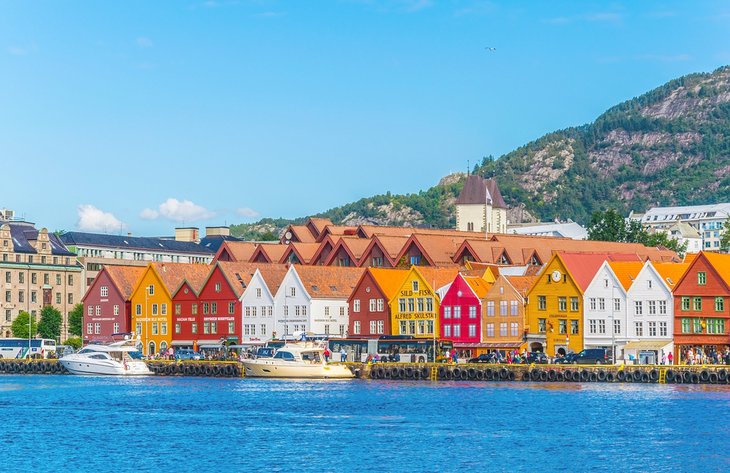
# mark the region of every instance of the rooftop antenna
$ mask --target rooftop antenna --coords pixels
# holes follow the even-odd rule
[[[467,160],[467,175],[470,175],[470,160]]]

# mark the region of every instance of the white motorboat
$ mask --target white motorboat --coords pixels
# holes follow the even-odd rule
[[[148,375],[153,374],[142,360],[133,358],[130,353],[139,351],[132,340],[126,340],[104,345],[88,345],[76,353],[64,356],[58,360],[71,374],[80,375],[109,375],[132,376]]]
[[[242,360],[246,376],[257,377],[288,378],[329,379],[354,378],[354,375],[347,366],[338,364],[330,364],[325,361],[324,354],[325,347],[312,342],[299,342],[297,343],[289,343],[278,349],[273,357],[268,357]]]

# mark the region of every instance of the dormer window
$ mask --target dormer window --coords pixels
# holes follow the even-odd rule
[[[412,289],[414,293],[418,293],[419,291],[419,282],[417,281],[412,281]]]

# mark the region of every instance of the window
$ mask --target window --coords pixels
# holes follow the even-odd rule
[[[425,303],[424,302],[424,298],[420,297],[418,298],[417,299],[417,311],[419,312],[423,312],[424,310]]]
[[[118,316],[119,314],[119,312],[120,306],[116,304],[113,307],[113,315]]]
[[[158,305],[156,304],[152,304],[152,315],[158,315]]]
[[[409,298],[407,299],[408,305],[408,312],[414,312],[415,308],[415,302],[414,298]]]
[[[89,305],[87,308],[87,314],[88,316],[92,316],[93,314],[93,306]]]
[[[461,335],[460,331],[461,327],[460,325],[454,325],[453,328],[453,336],[456,337],[460,337]],[[505,331],[506,333],[506,328],[505,326]],[[506,326],[506,323],[504,325]]]
[[[359,321],[354,321],[353,328],[354,335],[355,334],[360,334],[361,332],[361,322]]]
[[[256,288],[256,293],[255,291],[256,297],[257,298],[261,298],[262,296],[262,289],[260,288]]]
[[[579,301],[578,297],[571,297],[570,300],[570,308],[571,312],[575,312],[579,311]]]
[[[384,321],[382,320],[378,320],[377,323],[377,333],[379,334],[383,334],[384,332]]]
[[[11,309],[6,309],[5,312],[5,321],[7,322],[11,322],[12,314],[12,313]]]
[[[257,306],[253,306],[249,309],[251,309],[251,315],[252,317],[256,317],[257,315]]]
[[[715,311],[718,312],[723,312],[724,310],[724,298],[722,297],[715,297]]]
[[[495,305],[494,301],[488,301],[487,304],[487,316],[494,316],[495,314]]]
[[[598,333],[601,334],[605,334],[606,332],[606,323],[605,319],[602,319],[598,320]]]
[[[36,283],[37,285],[37,273],[33,272],[32,274],[31,272],[31,284],[35,285]]]
[[[684,311],[689,311],[690,309],[690,297],[683,296],[682,298],[681,296],[681,310]]]
[[[265,324],[261,324],[260,327],[260,334],[262,335],[266,335],[266,326]]]
[[[11,283],[11,272],[9,271],[8,270],[5,274],[5,282],[7,283]]]
[[[18,298],[19,302],[23,303],[25,299],[24,295],[25,295],[24,291],[20,290],[18,294]]]
[[[378,299],[377,300],[377,311],[380,312],[384,311],[384,299],[380,298]],[[430,308],[429,311],[431,310]]]
[[[420,259],[421,259],[420,255],[413,255],[411,256],[410,257],[410,265],[414,265],[417,266],[420,264]]]
[[[682,318],[681,321],[681,327],[682,333],[690,333],[690,319],[688,318]]]
[[[235,314],[235,302],[229,302],[228,307],[228,314]]]
[[[215,283],[215,291],[216,293],[220,293],[221,291],[221,284],[222,283],[219,282]]]
[[[62,279],[60,274],[56,274],[56,285],[61,285],[61,279]]]
[[[93,332],[93,324],[91,323],[87,323],[87,334],[92,334]]]
[[[159,331],[159,326],[158,322],[153,322],[152,325],[152,335],[158,335]]]
[[[599,305],[599,310],[601,311],[606,311],[605,298],[600,298],[598,299]]]
[[[538,310],[546,310],[546,296],[541,295],[539,296],[538,297]]]
[[[208,322],[204,322],[203,325],[203,333],[205,334],[209,334],[210,332],[210,323]]]
[[[595,334],[596,332],[596,326],[597,328],[596,320],[591,319],[590,321],[589,319],[589,333],[591,334]]]
[[[136,304],[135,309],[135,315],[139,315],[138,316],[142,314],[142,308],[141,304]]]
[[[725,320],[720,318],[709,318],[706,320],[707,326],[707,334],[724,334],[725,330]]]
[[[73,304],[74,302],[73,295],[72,293],[68,293],[67,296],[67,300],[68,304]]]
[[[614,311],[620,311],[621,309],[621,300],[618,298],[614,298]]]
[[[703,330],[702,324],[702,320],[699,318],[694,318],[693,321],[693,332],[696,333],[702,333],[702,328]]]
[[[329,306],[325,306],[324,309],[324,314],[325,316],[329,316],[330,314],[330,308]]]
[[[96,316],[100,316],[101,314],[101,307],[100,305],[96,305],[95,310],[95,314]]]
[[[500,303],[500,316],[506,316],[508,312],[508,301],[504,300],[501,300]]]
[[[167,324],[166,322],[162,322],[161,325],[161,335],[167,335]]]
[[[229,323],[228,321],[228,334],[233,334],[235,331],[235,322],[230,321]]]
[[[55,296],[56,300],[56,304],[58,305],[62,304],[61,303],[62,296],[61,293],[56,293]]]
[[[22,273],[22,272],[18,274],[19,282],[19,283],[23,284],[24,282],[25,276],[24,278],[25,274],[26,273]]]
[[[451,306],[444,306],[443,309],[444,318],[446,319],[450,319],[451,317]]]
[[[471,337],[476,337],[476,324],[469,324],[468,329],[468,336]]]
[[[648,307],[648,314],[651,315],[656,315],[656,301],[650,300],[651,301],[647,301]]]
[[[217,302],[212,302],[211,305],[211,314],[217,314]]]
[[[120,327],[119,323],[114,323],[113,325],[113,329],[114,333],[119,333],[119,327]]]
[[[460,319],[461,313],[461,306],[454,306],[453,309],[453,315],[454,319]]]
[[[152,284],[151,283],[148,287],[148,295],[150,296],[154,295],[154,285]]]
[[[488,324],[487,325],[487,337],[494,337],[494,324],[492,323]]]
[[[469,318],[476,318],[477,311],[477,307],[475,306],[469,306]],[[512,314],[515,315],[517,314]]]
[[[370,334],[376,334],[376,321],[372,320],[371,322],[370,320]],[[404,333],[405,331],[404,326],[405,328],[405,321],[401,321],[401,333]]]
[[[647,282],[647,289],[652,289],[652,286],[653,284],[651,279],[648,279]]]
[[[596,303],[596,298],[593,298],[593,297],[589,299],[589,304],[590,310],[595,311],[597,306]]]
[[[697,275],[697,283],[699,286],[703,286],[706,285],[706,273],[704,272],[698,272]]]
[[[181,324],[179,323],[175,323],[175,334],[180,334],[181,332]]]
[[[444,337],[451,337],[451,325],[445,324],[443,327],[443,331]]]
[[[694,297],[693,300],[693,310],[696,311],[701,311],[702,309],[702,298],[700,297]]]
[[[206,302],[204,302],[203,305],[203,314],[208,314],[209,312],[209,304]]]
[[[638,338],[639,337],[643,336],[643,322],[635,322],[635,334]]]
[[[667,301],[663,300],[660,300],[659,303],[659,314],[663,315],[667,313]]]
[[[369,298],[369,310],[370,312],[374,312],[376,309],[376,300],[371,298],[370,300]]]
[[[198,323],[194,322],[193,322],[191,326],[191,333],[196,334],[198,333]]]
[[[519,331],[519,327],[517,322],[511,322],[510,325],[510,335],[514,337],[517,336],[518,336]]]
[[[641,301],[635,301],[635,315],[639,316],[642,315],[643,311],[643,302]]]
[[[545,333],[546,331],[546,319],[544,318],[539,318],[538,321],[538,332],[541,333]]]
[[[37,301],[37,291],[33,290],[32,292],[31,290],[31,303],[36,303]]]
[[[191,307],[191,311],[192,315],[197,315],[198,313],[198,304],[192,304]]]
[[[559,333],[562,334],[566,334],[567,332],[567,320],[565,319],[559,319]]]
[[[136,333],[137,335],[141,335],[142,331],[142,324],[138,322],[136,325]]]
[[[360,300],[358,299],[354,299],[353,302],[353,312],[360,312]],[[358,333],[360,332],[355,332]]]
[[[296,288],[294,287],[290,287],[290,293],[289,295],[293,297],[297,296],[296,295]]]
[[[657,335],[657,323],[653,321],[649,321],[648,324],[648,336],[652,337],[656,337]]]
[[[621,332],[621,321],[618,319],[614,319],[613,324],[614,335],[619,335]]]
[[[567,299],[565,296],[562,296],[558,297],[558,311],[563,312],[567,311]]]
[[[660,336],[663,337],[669,336],[668,335],[668,331],[667,322],[659,322]]]
[[[578,334],[579,332],[579,321],[577,320],[571,320],[571,334]]]
[[[166,315],[167,313],[167,305],[168,304],[164,303],[162,304],[161,305],[161,315]]]
[[[94,324],[94,333],[96,334],[100,334],[101,330],[101,323],[98,323],[98,322]]]
[[[406,310],[406,299],[404,298],[399,298],[399,312],[405,312]]]
[[[503,337],[507,336],[507,324],[506,322],[502,322],[501,324],[500,322],[500,336]]]
[[[101,286],[100,291],[100,297],[108,297],[108,286]]]

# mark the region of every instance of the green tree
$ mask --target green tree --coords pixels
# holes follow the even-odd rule
[[[720,242],[721,251],[726,252],[730,252],[730,218],[727,218],[723,225],[721,237]]]
[[[79,337],[81,337],[82,333],[83,321],[83,304],[79,304],[81,303],[75,305],[69,313],[68,318],[68,332],[72,335]]]
[[[660,232],[654,233],[650,233],[643,227],[639,221],[631,220],[626,219],[613,209],[602,212],[594,212],[591,218],[591,222],[588,228],[588,239],[596,241],[607,241],[640,243],[650,247],[654,247],[661,246],[673,250],[682,256],[686,251],[687,243],[680,244],[678,240],[671,238],[665,233]]]
[[[62,322],[62,315],[59,310],[52,306],[48,305],[41,310],[41,316],[38,325],[38,334],[43,338],[55,339],[60,339]]]
[[[30,332],[32,336],[35,336],[37,332],[37,324],[35,317],[31,317],[29,313],[25,311],[21,311],[17,317],[13,322],[11,326],[11,330],[14,337],[21,338],[29,338],[28,328],[29,330],[29,318],[30,320]]]
[[[82,344],[82,339],[79,337],[69,337],[65,342],[65,344],[77,349],[81,348]]]

